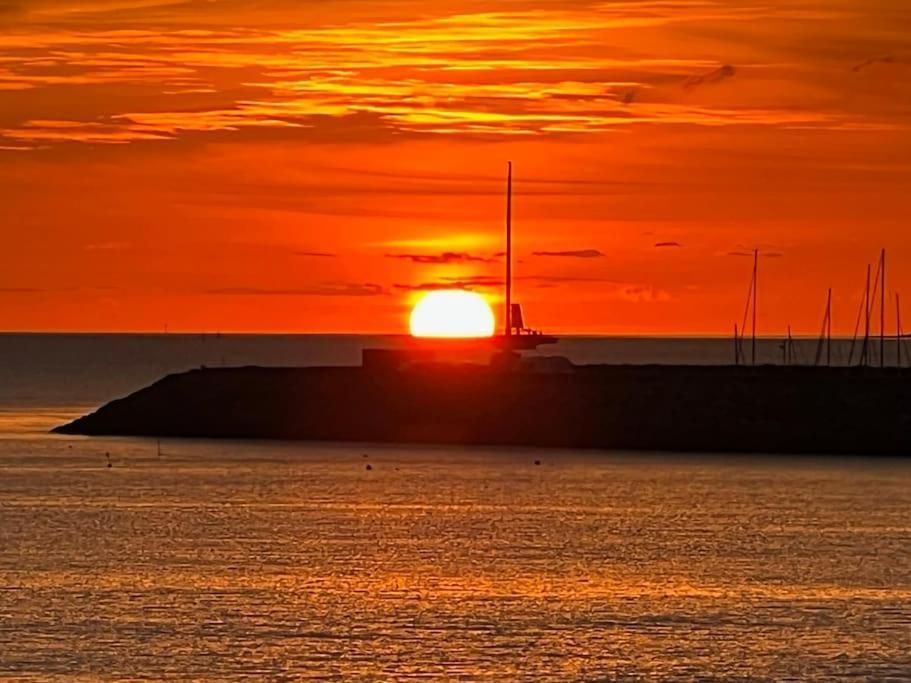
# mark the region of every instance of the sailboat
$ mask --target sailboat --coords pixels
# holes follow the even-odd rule
[[[506,260],[504,327],[503,334],[496,336],[494,340],[496,344],[508,351],[535,350],[540,345],[557,343],[557,338],[546,334],[538,330],[526,326],[521,304],[512,302],[512,169],[512,162],[508,162],[507,185],[506,230]]]

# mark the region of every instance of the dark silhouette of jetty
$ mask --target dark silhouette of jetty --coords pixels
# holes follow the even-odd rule
[[[911,452],[911,386],[905,373],[893,368],[625,366],[598,365],[552,368],[419,363],[368,365],[364,367],[266,368],[208,368],[172,375],[54,431],[65,434],[370,442],[437,443],[682,451],[861,454],[905,454]]]

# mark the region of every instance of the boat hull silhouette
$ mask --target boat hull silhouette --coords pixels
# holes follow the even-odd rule
[[[55,430],[65,434],[200,438],[463,444],[706,452],[869,454],[903,455],[911,451],[911,387],[900,370],[861,368],[639,366],[579,365],[570,372],[543,373],[467,365],[430,365],[384,370],[355,367],[278,368],[207,368],[175,374]]]

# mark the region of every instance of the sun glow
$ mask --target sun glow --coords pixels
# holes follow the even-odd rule
[[[413,308],[410,318],[410,331],[414,337],[431,337],[464,338],[489,337],[494,334],[495,320],[490,305],[480,294],[459,290],[445,290],[431,292],[423,296]]]

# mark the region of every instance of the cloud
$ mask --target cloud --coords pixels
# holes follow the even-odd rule
[[[428,283],[406,284],[394,284],[393,287],[398,290],[409,291],[432,291],[454,289],[468,289],[468,286],[458,286],[452,283],[436,282],[426,282]]]
[[[670,301],[672,297],[667,291],[647,284],[620,282],[607,278],[576,276],[544,275],[527,275],[515,279],[532,284],[537,288],[551,288],[563,285],[584,284],[597,285],[607,298],[639,303],[658,303]],[[499,289],[504,286],[504,281],[500,278],[488,276],[476,276],[465,278],[442,278],[436,281],[411,284],[393,284],[394,289],[406,291],[432,291],[452,289],[473,290],[484,290]]]
[[[662,289],[653,287],[649,285],[629,285],[618,288],[613,295],[620,299],[636,303],[657,303],[668,302],[672,298],[668,292]]]
[[[33,146],[159,143],[177,138],[251,141],[310,138],[325,142],[392,141],[410,137],[495,137],[501,139],[597,133],[646,124],[660,125],[837,127],[875,116],[839,105],[813,47],[783,48],[777,35],[795,20],[816,15],[802,6],[737,6],[717,0],[653,0],[505,3],[493,9],[472,1],[425,3],[417,14],[413,2],[360,3],[326,0],[316,3],[173,0],[21,0],[0,0],[0,23],[15,30],[0,33],[0,92],[17,94],[15,106],[4,106],[0,124],[0,148],[13,148],[12,140]],[[766,74],[785,63],[807,64],[783,76],[782,89],[753,91],[735,105],[680,102],[679,82],[686,90],[731,78],[736,68],[706,59],[721,50]],[[874,26],[856,37],[857,44],[870,51],[898,49]],[[728,46],[688,28],[700,21],[722,26]],[[821,37],[818,50],[836,50],[845,27]],[[788,92],[824,94],[814,102],[788,100]],[[746,34],[753,38],[748,49],[737,44]]]
[[[883,55],[872,57],[852,66],[852,71],[858,72],[868,68],[876,64],[893,64],[897,62],[897,60],[894,55],[890,54]]]
[[[679,242],[675,241],[667,241],[663,242],[658,242],[654,244],[654,248],[678,248],[683,246]]]
[[[602,252],[596,249],[583,249],[579,250],[555,251],[537,251],[533,252],[533,256],[544,257],[557,257],[580,258],[599,258],[605,256]]]
[[[498,289],[503,287],[505,283],[503,279],[491,276],[479,275],[481,276],[470,276],[461,278],[455,277],[444,277],[437,281],[412,284],[398,284],[392,285],[396,289],[407,291],[432,291],[450,289],[472,290],[481,289]]]
[[[552,284],[577,283],[609,283],[615,281],[606,278],[579,276],[547,275],[527,275],[516,279],[527,281],[540,282]]]
[[[444,252],[439,254],[386,254],[386,258],[391,258],[408,260],[414,263],[425,264],[444,264],[474,262],[492,263],[495,259],[477,256],[464,252]]]
[[[312,251],[294,251],[292,255],[303,257],[311,257],[332,258],[336,258],[338,254],[326,252]]]
[[[379,296],[387,293],[383,286],[372,283],[321,283],[315,285],[296,288],[275,288],[243,287],[221,288],[208,290],[207,294],[230,296],[302,296],[325,297],[358,297]]]
[[[494,276],[480,275],[475,276],[459,277],[445,277],[441,280],[453,282],[465,283],[477,286],[488,287],[499,287],[504,286],[505,282],[502,278]]]
[[[557,287],[561,285],[586,284],[595,285],[600,292],[605,296],[612,299],[642,303],[656,303],[669,301],[673,298],[667,291],[649,284],[624,282],[608,278],[577,276],[532,275],[517,278],[524,281],[537,283],[537,287],[542,288]]]
[[[54,287],[28,287],[0,286],[0,294],[21,294],[44,293],[63,293],[86,292],[107,292],[116,291],[118,287],[100,286],[76,286]]]
[[[736,68],[730,64],[725,64],[707,73],[690,77],[685,80],[683,86],[685,90],[690,90],[708,84],[716,84],[733,77],[736,73]]]

